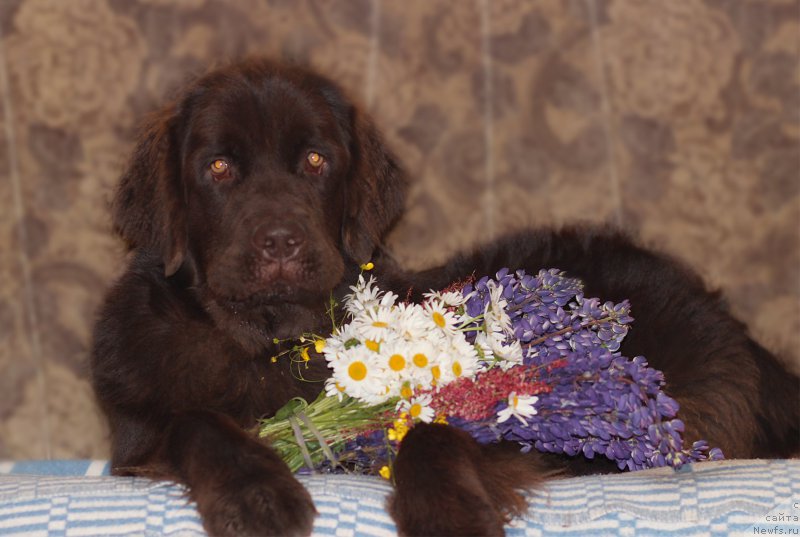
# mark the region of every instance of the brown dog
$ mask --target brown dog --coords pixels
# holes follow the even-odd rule
[[[616,232],[584,229],[522,233],[426,273],[405,274],[379,255],[380,240],[402,211],[405,186],[404,176],[374,128],[333,83],[306,70],[253,60],[213,72],[194,82],[179,100],[152,118],[122,178],[112,207],[115,226],[132,251],[130,266],[108,294],[96,327],[91,366],[95,392],[111,424],[114,473],[172,479],[187,485],[210,534],[308,535],[316,512],[309,495],[269,446],[244,431],[297,395],[313,400],[322,385],[296,381],[283,363],[268,360],[281,349],[272,342],[330,327],[325,308],[331,295],[341,298],[356,278],[359,264],[375,257],[380,284],[402,294],[441,287],[472,272],[488,275],[503,266],[526,268],[558,267],[586,280],[588,294],[611,300],[631,299],[637,319],[623,349],[628,356],[642,354],[666,374],[669,393],[681,403],[688,441],[704,438],[731,457],[785,456],[798,445],[799,379],[783,371],[771,355],[747,337],[744,327],[731,318],[718,296],[708,292],[698,278],[668,258],[642,250]],[[525,510],[519,491],[537,484],[555,467],[579,472],[603,470],[599,465],[535,454],[522,455],[511,445],[479,446],[466,434],[444,425],[416,426],[404,440],[395,466],[397,489],[388,506],[403,534],[501,535],[507,517]],[[310,366],[324,376],[324,360],[314,359]]]

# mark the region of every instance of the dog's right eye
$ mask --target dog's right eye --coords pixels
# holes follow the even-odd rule
[[[230,177],[230,164],[226,160],[222,159],[215,159],[209,166],[209,170],[215,180],[224,180]]]
[[[321,175],[326,168],[327,160],[319,153],[311,150],[306,156],[304,164],[304,170],[308,173],[316,175]]]

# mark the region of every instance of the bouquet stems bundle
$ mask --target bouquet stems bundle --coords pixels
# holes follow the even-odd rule
[[[292,471],[296,472],[302,468],[317,468],[325,462],[335,465],[350,465],[351,459],[343,448],[354,442],[358,438],[372,431],[384,429],[394,421],[394,403],[389,402],[378,405],[369,405],[350,397],[343,398],[329,397],[322,393],[311,405],[301,398],[293,399],[270,419],[262,421],[260,429],[260,436],[269,438],[273,448],[277,450]]]

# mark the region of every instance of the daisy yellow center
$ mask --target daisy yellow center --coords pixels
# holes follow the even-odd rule
[[[452,370],[455,376],[458,377],[462,375],[463,369],[460,363],[456,361],[457,362],[454,362],[452,366]]]
[[[359,361],[353,361],[348,368],[348,373],[351,378],[356,381],[361,381],[366,377],[367,373],[367,367],[363,362]]]
[[[433,320],[435,324],[441,328],[445,328],[446,322],[444,316],[439,312],[433,312],[432,317]]]
[[[516,394],[513,399],[513,408],[515,408],[516,409],[518,405],[518,397]]]
[[[437,365],[436,365],[431,368],[431,372],[434,379],[438,380],[441,376],[441,371],[439,366]]]
[[[413,359],[413,363],[418,367],[422,368],[426,366],[428,362],[428,359],[426,355],[422,353],[418,353],[414,355]]]
[[[406,399],[410,399],[413,394],[413,392],[410,386],[406,385],[404,385],[401,389],[400,393],[402,398]]]
[[[410,406],[409,413],[412,418],[416,418],[420,416],[422,409],[421,405],[417,403],[416,403]]]
[[[372,324],[373,327],[380,328],[384,328],[388,327],[388,323],[381,321],[374,321]]]
[[[366,347],[370,350],[375,351],[373,352],[378,352],[380,346],[379,342],[373,340],[367,339],[365,342]]]
[[[399,354],[393,354],[389,359],[388,363],[390,368],[394,371],[402,371],[405,367],[405,360],[403,356]]]

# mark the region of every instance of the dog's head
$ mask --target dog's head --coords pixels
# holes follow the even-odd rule
[[[288,302],[302,303],[325,296],[341,280],[346,263],[358,264],[368,261],[381,238],[402,210],[405,187],[404,177],[373,126],[333,82],[301,68],[253,60],[209,73],[190,85],[179,99],[156,115],[147,127],[118,188],[112,209],[115,228],[131,248],[148,250],[162,257],[166,277],[183,268],[216,300],[233,304]]]

